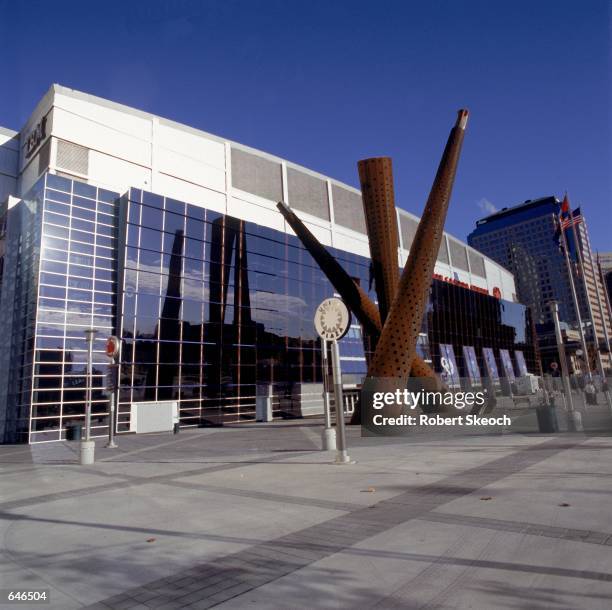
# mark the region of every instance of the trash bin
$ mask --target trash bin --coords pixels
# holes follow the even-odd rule
[[[66,425],[66,440],[71,441],[82,441],[82,431],[83,425],[78,423],[75,423]]]
[[[542,433],[553,433],[559,431],[559,427],[557,417],[555,405],[541,405],[536,408],[536,410],[539,432]]]

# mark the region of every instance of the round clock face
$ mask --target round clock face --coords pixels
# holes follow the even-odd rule
[[[314,324],[318,334],[322,338],[329,341],[339,340],[346,334],[350,326],[350,314],[348,309],[342,300],[334,297],[324,300],[318,307],[315,314]]]

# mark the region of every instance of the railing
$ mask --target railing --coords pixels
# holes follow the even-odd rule
[[[360,392],[359,389],[346,389],[343,391],[344,415],[352,415],[355,410],[355,406],[359,397]]]

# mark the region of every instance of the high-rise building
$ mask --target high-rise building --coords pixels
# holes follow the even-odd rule
[[[67,424],[83,422],[87,389],[85,329],[96,328],[92,390],[94,436],[108,433],[108,396],[102,391],[109,361],[104,354],[105,337],[116,334],[121,340],[117,432],[130,432],[137,403],[167,401],[177,402],[181,427],[254,420],[258,388],[272,386],[274,417],[288,417],[321,411],[321,352],[313,321],[316,306],[335,291],[275,207],[278,200],[287,202],[351,275],[375,298],[361,195],[357,189],[277,157],[165,119],[54,84],[20,132],[0,131],[0,201],[4,201],[0,246],[4,266],[0,289],[0,441],[40,442],[64,439]],[[530,310],[514,301],[515,287],[511,272],[446,233],[438,254],[430,302],[417,347],[421,356],[439,370],[451,360],[457,373],[478,383],[489,367],[508,377],[536,371]],[[354,323],[340,347],[344,383],[357,384],[367,371],[360,326]],[[411,213],[398,209],[399,264],[406,262],[419,218]]]
[[[498,262],[514,274],[519,302],[529,306],[537,326],[544,361],[556,358],[554,343],[551,339],[552,331],[552,319],[547,303],[553,299],[559,302],[560,320],[566,334],[575,350],[581,349],[577,340],[578,318],[571,291],[570,276],[563,251],[554,239],[561,203],[554,195],[533,200],[528,200],[521,204],[503,209],[477,221],[475,230],[468,236],[468,243],[475,248]],[[595,366],[595,335],[601,352],[604,366],[612,367],[612,358],[606,352],[604,325],[609,337],[612,338],[612,328],[609,309],[597,269],[597,264],[591,249],[586,218],[574,209],[577,245],[570,226],[566,231],[573,278],[575,284],[583,327],[589,344],[591,367]],[[577,247],[582,255],[584,268],[584,276],[574,261]]]
[[[600,280],[605,288],[608,304],[612,303],[612,252],[605,252],[603,253],[597,253],[596,259],[600,276]]]

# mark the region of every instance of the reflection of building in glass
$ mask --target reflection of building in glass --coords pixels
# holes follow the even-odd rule
[[[84,330],[93,326],[100,331],[94,342],[92,432],[100,435],[106,425],[107,399],[102,392],[108,362],[103,354],[106,337],[116,328],[117,246],[116,193],[49,175],[46,187],[44,176],[25,198],[11,210],[8,223],[6,264],[0,304],[0,316],[6,337],[11,337],[10,350],[1,368],[0,404],[5,408],[5,442],[20,432],[19,440],[26,440],[30,426],[34,440],[57,440],[59,429],[74,421],[84,419],[86,348]],[[20,244],[27,244],[24,252]]]
[[[0,410],[3,441],[42,441],[63,439],[67,423],[84,420],[85,328],[95,326],[94,435],[106,434],[108,398],[101,392],[108,364],[103,352],[105,338],[113,333],[122,337],[119,403],[119,431],[128,430],[132,402],[177,400],[182,426],[253,420],[257,385],[273,383],[275,417],[302,415],[306,396],[321,396],[320,344],[313,326],[313,311],[333,290],[312,258],[288,228],[275,206],[277,199],[286,199],[344,268],[374,299],[363,214],[358,190],[282,160],[163,119],[56,86],[44,98],[22,132],[0,141],[8,152],[0,158],[4,164],[15,149],[14,166],[0,176],[19,176],[20,184],[3,181],[1,193],[15,194],[2,208],[0,323],[9,345],[0,361]],[[479,368],[484,377],[483,348],[524,351],[529,369],[535,369],[525,307],[511,302],[514,286],[511,273],[446,234],[438,258],[432,295],[417,348],[421,357],[437,366],[440,343],[452,346],[459,372],[464,377],[463,345],[473,346]],[[344,382],[358,384],[367,370],[361,329],[356,320],[340,346]],[[417,221],[410,213],[399,211],[400,263],[405,261]],[[26,158],[23,143],[42,116],[47,116],[47,139]]]

